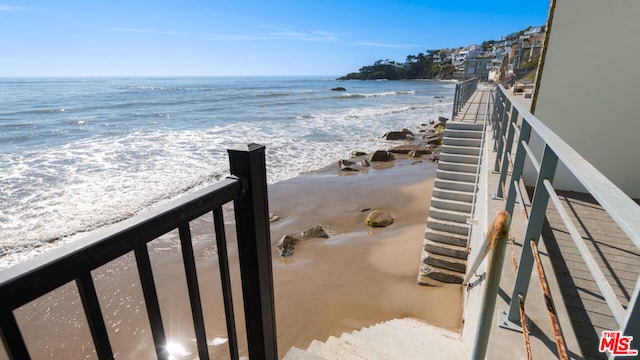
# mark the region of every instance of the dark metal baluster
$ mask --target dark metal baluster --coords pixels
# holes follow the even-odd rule
[[[146,244],[141,244],[135,248],[135,255],[142,288],[151,329],[157,356],[161,360],[168,359],[168,352],[166,348],[166,338],[162,320],[158,298],[153,275],[148,250]]]
[[[501,164],[500,176],[498,189],[495,198],[502,198],[507,195],[502,192],[505,185],[506,180],[509,169],[510,162],[508,157],[511,153],[515,131],[515,128],[519,114],[517,109],[514,106],[511,111],[510,121],[506,123],[508,133],[505,145],[504,154]]]
[[[109,340],[104,320],[97,295],[95,285],[90,271],[85,271],[76,279],[76,283],[90,329],[96,352],[100,359],[113,359],[113,352]]]
[[[209,359],[204,319],[200,295],[197,277],[197,273],[192,244],[192,240],[189,225],[188,223],[179,226],[179,231],[183,260],[189,296],[197,343],[198,353],[200,359]]]
[[[2,339],[3,344],[8,355],[11,360],[17,360],[30,359],[30,356],[13,313],[12,309],[3,309],[0,313],[0,336]]]
[[[515,205],[517,188],[516,183],[520,181],[522,174],[526,157],[526,152],[524,148],[523,141],[528,143],[531,132],[531,127],[527,120],[523,118],[514,161],[513,162],[512,177],[508,188],[507,199],[505,209],[512,217]]]
[[[533,241],[538,242],[542,228],[548,203],[549,195],[543,183],[545,179],[552,182],[555,174],[558,161],[558,157],[548,145],[545,145],[538,175],[531,204],[530,216],[526,226],[525,233],[522,241]],[[531,273],[533,268],[533,258],[532,249],[528,246],[523,246],[516,278],[511,298],[510,306],[508,314],[508,319],[511,323],[519,325],[520,319],[519,311],[518,296],[521,294],[526,303],[526,297],[531,277]]]
[[[213,210],[213,215],[217,250],[221,281],[225,311],[225,315],[230,354],[232,360],[238,360],[239,357],[233,305],[232,292],[229,270],[229,265],[226,244],[226,236],[222,208],[217,208]]]
[[[243,295],[249,355],[250,359],[278,359],[277,348],[271,246],[268,216],[268,207],[265,164],[265,146],[254,144],[249,144],[233,149],[229,149],[230,167],[231,174],[236,176],[245,182],[243,189],[247,190],[244,196],[234,201],[234,205]]]

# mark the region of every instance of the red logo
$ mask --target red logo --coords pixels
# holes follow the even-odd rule
[[[603,331],[600,339],[599,350],[601,353],[607,350],[611,352],[612,355],[621,356],[634,356],[638,355],[638,351],[630,348],[633,337],[631,336],[623,336],[620,331]]]

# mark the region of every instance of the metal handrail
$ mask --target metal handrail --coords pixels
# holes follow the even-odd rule
[[[516,101],[511,101],[511,105],[521,114],[540,137],[545,140],[545,144],[550,147],[562,162],[585,188],[612,217],[630,239],[640,248],[640,207],[621,190],[601,173],[547,126],[533,115],[523,105]],[[507,97],[511,97],[503,86],[499,85],[500,91],[504,92]]]
[[[476,207],[476,203],[482,159],[484,151],[486,132],[486,127],[488,122],[489,110],[492,97],[492,92],[490,89],[485,114],[483,128],[483,132],[481,140],[480,151],[477,163],[477,168],[475,178],[474,192],[473,194],[471,211],[470,216],[470,220],[474,219]],[[468,284],[472,275],[473,275],[484,258],[487,254],[488,242],[485,240],[481,246],[481,250],[472,264],[472,265],[467,271],[463,284]],[[469,226],[467,237],[467,239],[471,239],[472,226]]]
[[[494,127],[500,126],[500,139],[497,150],[501,161],[496,161],[496,167],[501,164],[501,182],[505,182],[508,160],[511,156],[511,144],[517,144],[512,172],[507,194],[503,194],[498,184],[497,194],[506,195],[506,210],[512,215],[516,196],[526,159],[530,160],[538,174],[524,237],[524,240],[537,242],[540,236],[549,198],[553,202],[606,301],[611,311],[624,334],[636,338],[640,335],[640,328],[637,324],[640,319],[640,305],[637,300],[640,292],[640,278],[637,283],[627,309],[624,309],[609,283],[584,244],[582,238],[564,210],[552,185],[557,165],[562,164],[599,203],[635,245],[640,249],[640,207],[548,127],[532,114],[499,84],[499,97],[503,102],[499,116],[494,119]],[[507,317],[509,322],[517,325],[519,321],[519,305],[516,299],[521,295],[526,297],[534,259],[531,248],[524,246],[522,252]],[[538,161],[528,146],[530,135],[533,131],[543,140],[544,148],[542,159]],[[519,117],[512,114],[519,114],[522,120],[518,137],[514,139],[515,126],[505,126],[509,123],[515,125]],[[507,120],[507,110],[513,115]]]
[[[238,359],[233,310],[221,206],[233,200],[238,242],[238,254],[241,276],[249,357],[260,359],[278,359],[277,353],[270,235],[269,231],[264,146],[251,144],[229,150],[231,177],[146,213],[138,215],[0,272],[0,335],[6,352],[11,359],[29,359],[30,355],[14,313],[16,309],[68,283],[76,283],[98,358],[109,359],[114,357],[93,278],[92,271],[130,252],[134,253],[155,349],[159,360],[168,358],[165,333],[147,243],[178,228],[199,358],[208,358],[208,348],[189,223],[193,220],[208,213],[213,213],[216,235],[231,359]]]
[[[464,105],[475,91],[477,88],[479,78],[473,78],[456,84],[456,87],[454,95],[454,100],[452,114],[452,120],[457,115],[459,111]]]
[[[487,276],[484,287],[481,301],[480,316],[477,327],[475,339],[472,349],[471,359],[484,359],[487,351],[489,338],[501,276],[501,270],[503,266],[504,257],[510,226],[510,215],[505,211],[501,209],[496,215],[485,237],[485,242],[491,245],[488,248],[489,258],[487,268]]]

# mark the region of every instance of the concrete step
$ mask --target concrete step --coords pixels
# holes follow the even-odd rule
[[[430,241],[436,242],[466,247],[468,240],[468,234],[460,234],[428,228],[426,228],[425,235],[425,239],[432,240]]]
[[[436,174],[436,180],[440,179],[464,182],[475,183],[476,174],[474,173],[461,172],[442,169],[438,167]]]
[[[447,210],[466,212],[470,213],[472,206],[471,202],[453,200],[441,198],[433,195],[431,199],[431,206],[443,209],[449,209]]]
[[[425,341],[426,339],[421,335],[419,331],[403,326],[392,320],[384,323],[380,326],[375,326],[361,330],[360,335],[369,339],[373,342],[378,343],[383,350],[388,353],[393,352],[397,359],[420,359],[425,357],[429,350]]]
[[[331,355],[326,358],[331,359],[340,359],[355,360],[359,360],[368,359],[364,355],[359,353],[360,351],[357,347],[351,346],[353,345],[347,343],[341,338],[337,338],[333,336],[330,336],[325,343],[327,347],[331,350],[332,355]]]
[[[434,267],[441,268],[453,271],[458,272],[464,275],[466,271],[466,260],[461,259],[444,255],[434,254],[428,254],[423,260],[424,264]]]
[[[432,191],[432,196],[437,197],[442,199],[446,199],[467,202],[472,202],[474,193],[472,192],[468,192],[452,190],[443,189],[434,187]],[[450,210],[455,210],[454,208]]]
[[[457,222],[444,220],[433,218],[430,213],[427,219],[427,227],[431,229],[463,235],[468,235],[469,225],[465,222]]]
[[[479,148],[481,145],[481,139],[469,138],[460,138],[447,136],[446,132],[445,134],[442,143],[444,145],[460,146],[469,147],[474,147]]]
[[[460,163],[475,165],[477,166],[478,162],[478,156],[471,155],[457,154],[453,154],[445,153],[441,152],[440,157],[440,161]]]
[[[484,132],[480,131],[470,130],[459,130],[455,129],[445,128],[444,136],[447,137],[462,138],[466,138],[481,139]]]
[[[458,181],[445,179],[441,179],[436,177],[434,186],[441,189],[460,191],[467,192],[475,192],[476,187],[474,182]]]
[[[373,341],[365,335],[358,331],[355,331],[351,333],[343,333],[340,338],[343,341],[350,346],[358,350],[358,354],[368,359],[395,359],[398,357],[393,354],[393,349],[389,350],[381,346],[377,342]]]
[[[475,123],[454,121],[450,121],[446,122],[446,129],[461,130],[482,131],[483,129],[483,124],[479,123]]]
[[[431,254],[443,255],[452,257],[464,260],[466,260],[468,255],[466,247],[448,244],[439,243],[431,241],[432,240],[425,239],[423,246],[424,250]]]
[[[446,283],[461,284],[464,280],[464,275],[458,272],[437,267],[431,267],[427,265],[425,270],[421,272],[418,278],[418,283],[422,285],[435,286],[441,286],[441,283]]]
[[[365,359],[363,357],[359,356],[344,348],[338,345],[340,339],[330,336],[328,340],[324,343],[316,340],[313,340],[309,346],[306,351],[327,360],[336,359],[359,360]]]
[[[415,360],[428,358],[437,360],[452,359],[463,359],[469,356],[463,343],[460,338],[460,334],[432,326],[420,320],[411,318],[394,319],[350,333],[344,333],[338,338],[331,335],[325,343],[315,340],[311,343],[306,351],[294,347],[289,350],[283,359],[288,360],[333,360],[350,359]]]
[[[288,351],[283,358],[283,360],[326,360],[325,358],[309,352],[305,350],[300,349],[296,347],[292,347]]]
[[[434,207],[433,206],[429,208],[428,216],[438,220],[449,221],[466,224],[467,220],[470,216],[470,213],[451,210]]]
[[[471,174],[475,177],[477,170],[477,164],[463,164],[445,161],[440,160],[438,163],[438,169],[459,172],[463,172]]]
[[[441,153],[454,154],[461,154],[468,155],[479,156],[480,152],[480,147],[468,146],[443,145],[441,148]]]

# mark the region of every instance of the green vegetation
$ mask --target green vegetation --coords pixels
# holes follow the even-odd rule
[[[388,60],[378,60],[373,65],[361,67],[358,72],[351,73],[338,79],[341,80],[370,80],[385,79],[389,80],[408,79],[435,79],[450,78],[452,73],[455,71],[455,67],[449,63],[441,65],[434,63],[434,56],[443,56],[447,53],[443,50],[427,50],[427,54],[421,53],[414,55],[408,55],[404,64]]]
[[[407,55],[404,63],[388,60],[390,59],[378,60],[371,65],[364,66],[357,72],[350,73],[345,76],[338,78],[338,80],[375,80],[384,79],[388,80],[409,79],[451,79],[456,69],[452,62],[452,58],[456,53],[456,49],[448,49],[426,50],[426,54],[421,52],[416,55]],[[524,35],[526,31],[531,30],[531,25],[525,29],[510,34],[500,40],[489,40],[482,42],[481,46],[484,53],[490,56],[495,56],[495,54],[489,54],[495,45],[506,48],[510,53],[511,49],[511,44],[504,45],[503,40],[508,40],[517,43],[519,38]],[[523,76],[531,72],[535,73],[538,65],[538,59],[532,59],[513,71],[518,70],[518,76]],[[457,51],[465,49],[463,47],[459,47]]]
[[[539,61],[539,58],[535,58],[527,62],[520,67],[527,72],[529,72],[537,69]]]

